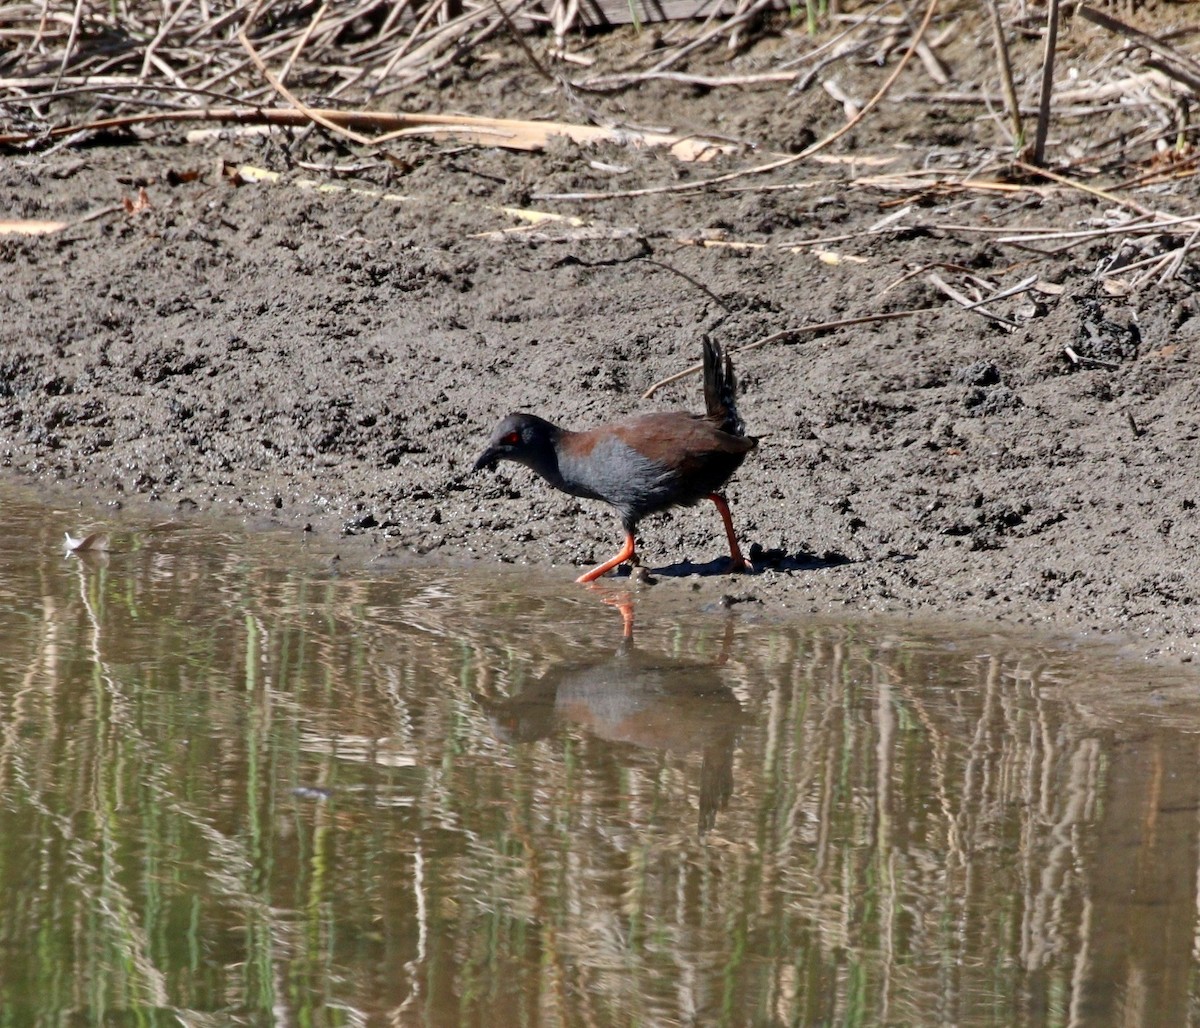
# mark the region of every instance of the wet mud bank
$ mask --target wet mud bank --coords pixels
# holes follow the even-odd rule
[[[300,166],[336,157],[319,138],[220,136],[198,145],[169,135],[2,161],[0,182],[9,216],[75,222],[54,235],[0,237],[0,465],[11,478],[76,490],[99,502],[147,502],[169,510],[215,512],[345,541],[348,554],[527,565],[573,589],[573,575],[613,553],[621,537],[612,511],[556,493],[515,465],[484,476],[470,470],[498,416],[525,408],[572,428],[635,412],[704,407],[696,376],[641,396],[651,385],[697,361],[705,332],[733,351],[747,430],[762,440],[729,489],[735,523],[759,573],[733,578],[719,575],[724,533],[709,504],[643,523],[638,549],[663,590],[692,590],[691,571],[705,571],[699,593],[750,598],[778,611],[931,616],[1119,638],[1161,661],[1192,660],[1200,639],[1200,470],[1200,313],[1194,268],[1139,289],[1096,270],[1131,241],[1110,236],[1036,254],[996,242],[997,233],[1105,225],[1115,214],[1101,199],[1064,188],[911,190],[898,196],[908,206],[885,232],[878,223],[899,209],[894,175],[915,174],[924,159],[903,143],[921,127],[894,107],[860,134],[852,154],[693,192],[638,192],[754,163],[744,154],[687,166],[660,152],[558,143],[538,155],[414,143],[405,168],[379,161],[349,176]],[[766,144],[787,148],[788,125],[772,92],[739,96],[740,125],[760,125]],[[648,87],[638,101],[678,128],[715,122],[715,100],[668,101]],[[795,326],[926,307],[922,315],[791,336],[739,355],[737,348]],[[990,293],[1036,276],[1036,285],[988,305],[999,321],[950,301],[934,279]],[[1163,209],[1197,205],[1194,179],[1157,198]],[[278,171],[274,183],[216,173],[217,163]],[[81,221],[144,190],[150,206]],[[632,194],[603,203],[551,198],[603,189]],[[940,130],[967,152],[973,131],[967,118]],[[575,219],[528,223],[512,207]]]

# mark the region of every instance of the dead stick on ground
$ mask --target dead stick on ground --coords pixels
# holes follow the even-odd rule
[[[670,264],[650,257],[641,257],[643,261],[675,274],[702,291],[721,307],[727,311],[729,310],[729,305],[706,285],[695,278]]]
[[[1122,198],[1108,191],[1087,185],[1074,180],[1045,168],[1037,167],[1018,160],[1013,163],[1031,173],[1042,176],[1118,205],[1150,218],[1157,219],[1161,217],[1160,213],[1144,206],[1132,200]]]
[[[312,119],[300,109],[248,107],[244,108],[211,108],[159,111],[100,119],[90,122],[54,128],[45,133],[17,133],[0,136],[0,145],[17,145],[41,138],[54,138],[84,132],[108,131],[142,125],[173,122],[227,122],[235,124],[260,124],[293,127],[312,123]],[[381,130],[392,129],[398,126],[411,127],[422,124],[428,127],[445,127],[445,122],[435,117],[396,115],[383,112],[341,111],[327,109],[318,112],[324,120],[345,125],[359,124]]]
[[[822,150],[850,131],[883,99],[913,56],[925,34],[940,0],[931,0],[906,52],[876,94],[867,101],[859,112],[841,127],[799,153],[752,168],[740,170],[700,181],[616,192],[569,194],[569,198],[576,201],[593,200],[604,200],[700,190],[742,177],[760,174],[797,163]],[[533,199],[563,199],[564,195],[550,194],[534,194]]]
[[[365,142],[377,148],[394,138],[423,133],[443,133],[477,140],[481,136],[487,144],[522,150],[542,149],[551,135],[567,135],[579,142],[637,140],[647,146],[668,145],[677,148],[694,137],[660,136],[602,128],[584,124],[549,122],[527,122],[468,116],[306,108],[301,108],[220,108],[176,109],[101,119],[91,122],[55,128],[43,133],[26,132],[0,135],[0,146],[14,146],[83,133],[170,122],[225,122],[241,125],[311,126],[315,121],[349,129],[356,127],[386,133]],[[695,150],[684,150],[684,159],[694,159],[691,155],[714,145],[697,140]]]
[[[57,90],[60,86],[74,50],[75,44],[79,31],[83,15],[84,5],[83,0],[77,0],[67,41],[63,51],[63,55],[53,89]]]
[[[785,329],[731,350],[731,354],[748,352],[790,337],[865,324],[908,318],[924,314],[942,311],[943,307],[928,307],[857,317]],[[703,367],[702,363],[697,363],[651,385],[643,394],[643,399],[648,399],[660,388],[702,371]]]
[[[374,146],[374,142],[369,138],[337,124],[306,105],[301,101],[271,73],[246,36],[247,23],[238,31],[237,38],[247,52],[253,62],[271,85],[279,94],[309,121],[321,125],[330,131],[361,145]]]
[[[1036,274],[1030,276],[1014,285],[998,291],[985,298],[981,303],[990,303],[1026,292],[1034,288],[1038,283],[1040,276]]]
[[[943,293],[961,305],[965,310],[972,310],[984,317],[997,322],[1010,329],[1014,329],[1018,327],[1016,322],[990,311],[982,305],[990,300],[974,301],[949,285],[936,272],[932,272],[927,276],[927,280]]]
[[[1032,163],[1040,167],[1044,164],[1044,156],[1050,116],[1051,98],[1059,13],[1059,0],[1049,0],[1047,11],[1047,20],[1037,123]]]
[[[990,0],[988,5],[993,29],[994,39],[1003,92],[1012,124],[1014,151],[1019,152],[1023,145],[1023,127],[1020,109],[1012,74],[1008,48],[1004,33],[1004,27],[996,0]]]
[[[1102,12],[1080,4],[1076,10],[1079,15],[1111,32],[1122,35],[1172,64],[1170,69],[1160,66],[1159,70],[1195,90],[1200,91],[1200,63],[1184,52],[1163,42],[1151,35]]]

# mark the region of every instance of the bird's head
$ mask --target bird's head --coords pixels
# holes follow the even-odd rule
[[[520,463],[540,472],[552,458],[555,444],[559,434],[557,427],[537,416],[525,413],[512,413],[503,418],[493,431],[486,448],[474,464],[474,470],[493,469],[501,459]]]

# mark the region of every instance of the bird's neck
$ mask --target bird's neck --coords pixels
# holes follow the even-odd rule
[[[563,440],[573,434],[569,431],[550,425],[549,445],[529,450],[522,458],[523,463],[554,487],[561,490],[570,491],[569,484],[564,477],[559,447]]]
[[[585,441],[581,447],[581,437],[586,437],[587,433],[578,433],[556,427],[554,438],[555,445],[534,455],[528,466],[555,488],[575,496],[596,497],[588,463],[579,458],[592,451]]]

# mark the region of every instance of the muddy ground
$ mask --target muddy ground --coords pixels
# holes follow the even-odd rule
[[[0,463],[10,476],[78,490],[89,498],[231,514],[336,539],[358,557],[412,553],[427,561],[522,564],[571,588],[577,569],[611,555],[621,538],[613,512],[558,494],[511,464],[494,475],[469,473],[496,418],[524,407],[572,428],[637,411],[703,406],[695,377],[641,399],[649,385],[697,360],[705,331],[732,348],[805,323],[931,306],[931,314],[800,337],[735,356],[747,429],[763,441],[729,488],[736,523],[760,571],[735,581],[721,574],[722,528],[710,504],[643,523],[640,550],[652,568],[707,572],[698,593],[756,598],[769,610],[930,615],[1124,638],[1160,660],[1190,660],[1200,646],[1200,374],[1200,307],[1195,259],[1170,280],[1123,292],[1096,277],[1122,240],[1100,237],[1045,256],[972,228],[1087,227],[1112,222],[1114,204],[1052,183],[1034,189],[928,188],[879,179],[933,166],[962,176],[997,146],[997,128],[978,107],[886,101],[834,154],[712,189],[601,201],[545,200],[544,195],[674,184],[747,167],[798,148],[842,122],[843,107],[817,86],[792,97],[776,86],[706,90],[655,81],[582,105],[631,123],[750,139],[761,147],[686,166],[660,152],[557,143],[540,155],[417,140],[396,146],[393,164],[306,132],[188,141],[181,127],[0,160],[3,217],[75,219],[146,192],[148,210],[113,212],[42,238],[0,237]],[[581,120],[580,99],[546,85],[517,50],[498,45],[492,54],[401,100],[403,107]],[[1015,328],[962,309],[928,281],[930,269],[965,290],[974,276],[1002,289],[1036,273],[1040,289],[992,304]],[[1126,195],[1174,215],[1196,211],[1200,195],[1196,177]],[[578,216],[588,224],[549,223],[523,232],[505,204]],[[1098,118],[1054,126],[1060,158],[1071,137],[1124,131]],[[281,172],[278,184],[241,184],[216,172],[218,161]],[[898,96],[932,89],[916,62],[897,85]],[[881,72],[865,67],[842,86],[868,96]],[[664,573],[655,589],[691,594],[695,579]],[[631,30],[592,47],[650,45]],[[765,35],[739,67],[789,39]],[[963,65],[979,42],[968,39],[947,56]],[[893,233],[867,230],[905,206]],[[315,192],[302,178],[363,190]],[[351,167],[351,175],[303,168],[299,162]],[[690,245],[700,239],[759,247]]]

